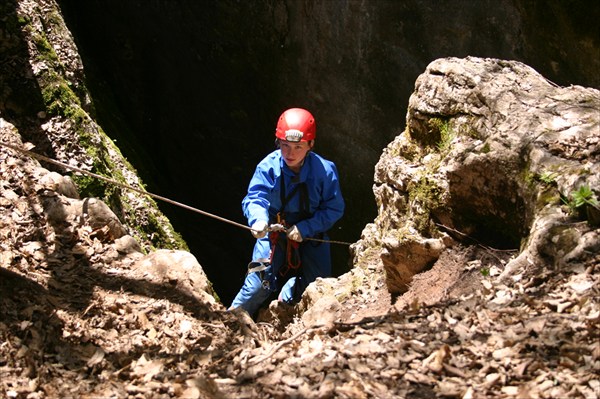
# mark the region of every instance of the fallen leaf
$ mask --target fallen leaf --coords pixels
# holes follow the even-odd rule
[[[443,369],[444,363],[450,356],[450,349],[448,345],[444,344],[438,350],[431,354],[428,358],[423,361],[424,366],[428,367],[431,370],[438,373]]]
[[[105,355],[105,353],[103,349],[99,347],[97,347],[94,353],[89,359],[87,362],[87,367],[92,367],[99,363],[104,359]]]
[[[164,365],[161,360],[148,360],[144,353],[138,360],[137,362],[133,362],[132,369],[132,374],[136,376],[141,377],[146,382],[150,381],[156,375],[163,371]]]

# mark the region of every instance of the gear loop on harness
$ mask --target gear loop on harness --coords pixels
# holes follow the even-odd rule
[[[263,289],[268,290],[270,289],[270,281],[266,278],[266,273],[265,273],[270,266],[270,260],[262,258],[255,261],[253,261],[248,264],[248,268],[247,275],[255,272],[259,273],[259,278],[260,278]]]

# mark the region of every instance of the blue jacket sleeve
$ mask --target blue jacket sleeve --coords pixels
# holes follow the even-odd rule
[[[273,190],[275,183],[275,175],[272,167],[265,161],[259,163],[249,184],[248,191],[242,202],[242,208],[244,215],[248,220],[249,226],[252,226],[256,221],[261,220],[269,222],[269,206],[270,208],[269,193]]]

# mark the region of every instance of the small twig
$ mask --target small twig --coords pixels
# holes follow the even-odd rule
[[[305,333],[308,334],[318,329],[324,327],[320,325],[310,327],[306,327],[291,337],[285,340],[279,342],[271,348],[269,352],[261,357],[256,357],[248,361],[249,366],[254,366],[271,357],[280,349],[284,346],[292,342]]]
[[[218,329],[224,329],[226,325],[222,324],[221,325],[212,323],[202,322],[201,324],[202,326],[206,326]]]
[[[120,374],[122,372],[129,368],[131,368],[131,363],[128,363],[128,364],[113,373],[113,376],[118,377]]]
[[[384,322],[391,313],[391,310],[385,314],[377,317],[365,317],[358,321],[354,322],[334,322],[335,328],[348,327],[362,326],[364,325],[371,324],[374,326],[378,325]]]

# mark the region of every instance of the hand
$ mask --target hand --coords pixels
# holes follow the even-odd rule
[[[297,226],[295,225],[286,231],[288,239],[298,242],[302,242],[303,239],[301,234]]]
[[[284,226],[281,224],[272,224],[270,227],[270,231],[275,232],[279,232],[284,231],[286,230]]]
[[[261,238],[265,237],[266,233],[267,233],[268,223],[264,221],[260,220],[254,223],[251,227],[251,232],[254,237],[258,239]]]

